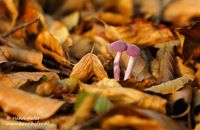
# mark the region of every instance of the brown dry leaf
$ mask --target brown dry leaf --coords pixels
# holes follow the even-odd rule
[[[98,18],[109,24],[114,25],[121,25],[130,23],[132,20],[129,18],[121,14],[114,13],[110,12],[102,12],[98,14]],[[113,20],[114,19],[116,20]]]
[[[196,123],[194,130],[200,130],[200,123],[198,123],[197,125]]]
[[[191,23],[192,18],[199,17],[200,15],[200,10],[199,12],[200,5],[200,1],[198,0],[177,0],[170,3],[164,12],[164,19],[168,21],[172,21],[174,24],[183,25],[189,25],[190,21]]]
[[[46,77],[51,78],[51,77],[58,78],[58,75],[56,73],[50,72],[16,72],[18,73],[5,74],[0,76],[0,85],[1,87],[5,87],[18,88],[25,84],[29,81],[37,82],[38,81],[42,78],[46,76]]]
[[[13,48],[2,46],[4,47],[0,47],[0,48],[7,60],[16,61],[18,61],[32,64],[32,65],[38,69],[43,70],[47,70],[47,69],[42,63],[43,56],[42,53],[36,52],[38,51],[28,50],[17,48]]]
[[[68,67],[70,67],[70,64],[68,60],[64,57],[64,53],[62,47],[54,37],[54,36],[47,31],[44,31],[42,32],[38,35],[36,40],[35,43],[36,48],[42,52],[42,53],[50,56],[56,61],[59,63]]]
[[[68,15],[63,18],[62,19],[63,24],[64,23],[68,30],[71,30],[78,25],[80,18],[80,13],[77,11],[74,12]]]
[[[197,23],[190,27],[185,29],[186,28],[182,29],[178,29],[177,31],[184,36],[183,50],[184,64],[186,64],[190,63],[191,60],[195,58],[198,58],[200,53],[200,39],[199,35],[200,31],[200,22]]]
[[[85,81],[89,79],[93,76],[95,76],[96,77],[98,81],[104,79],[102,78],[107,78],[108,76],[106,72],[103,67],[103,66],[97,56],[91,53],[89,53],[82,57],[82,58],[74,67],[70,75],[71,78],[75,78],[79,79],[83,81]]]
[[[110,38],[112,38],[112,40],[118,40],[120,39],[126,42],[131,44],[135,44],[141,47],[147,47],[152,46],[159,43],[164,42],[162,41],[167,42],[175,39],[173,33],[167,28],[163,25],[154,25],[153,23],[149,22],[139,19],[136,20],[132,23],[127,25],[121,26],[114,26],[108,25],[104,23],[106,31],[108,32]]]
[[[7,62],[8,62],[5,56],[4,55],[2,50],[0,48],[0,64]]]
[[[198,62],[196,65],[197,71],[195,75],[197,84],[200,85],[200,64]]]
[[[200,97],[200,89],[194,89],[194,93],[193,104],[193,112],[195,120],[195,122],[200,122],[200,106],[199,108],[200,104],[200,99],[199,101]]]
[[[136,88],[134,89],[145,90],[143,89],[150,87],[151,86],[156,82],[152,79],[145,79],[141,81],[139,81],[133,78],[131,78],[125,81],[119,81],[122,86],[125,87]]]
[[[109,81],[106,83],[109,84],[111,83],[111,85],[97,86],[93,85],[89,85],[81,83],[80,85],[80,89],[87,92],[92,93],[97,93],[106,97],[117,104],[133,104],[140,107],[157,111],[165,114],[166,110],[165,106],[167,101],[157,96],[152,96],[148,94],[142,92],[135,89],[130,88],[116,87],[121,85],[117,84],[119,83],[114,83],[114,85],[112,81]]]
[[[173,48],[174,50],[173,46],[167,46],[167,45],[163,47],[158,50],[157,54],[157,58],[159,65],[158,71],[159,75],[158,83],[163,83],[171,80],[175,77],[173,76],[174,74],[174,52]]]
[[[89,118],[91,114],[92,109],[95,102],[95,98],[96,99],[94,95],[89,95],[91,96],[86,97],[82,103],[80,105],[72,117],[68,120],[64,122],[61,126],[61,130],[67,130],[71,128],[75,125],[83,122]]]
[[[134,14],[134,1],[136,0],[117,0],[116,5],[117,3],[117,6],[116,10],[123,15],[127,17],[132,17]]]
[[[18,89],[6,87],[0,87],[0,105],[3,110],[8,113],[21,117],[23,117],[28,120],[37,120],[46,119],[53,115],[64,103],[65,102],[53,99],[41,97],[34,94],[28,93]]]
[[[68,30],[65,25],[61,22],[58,21],[54,21],[48,25],[50,26],[49,30],[49,33],[53,35],[53,37],[57,40],[59,44],[63,44],[68,40],[66,39],[70,38],[70,35]]]
[[[19,0],[3,0],[3,1],[5,4],[10,13],[12,20],[11,24],[10,29],[15,25],[17,17],[18,17],[18,6]]]
[[[80,35],[72,35],[73,44],[69,51],[70,57],[78,59],[80,59],[85,55],[91,51],[93,42],[92,41],[90,38],[83,37]]]
[[[57,83],[59,79],[60,78],[55,76],[53,77],[46,77],[49,79],[47,79],[43,82],[37,86],[36,91],[37,94],[43,96],[49,96],[55,91]]]
[[[28,22],[35,18],[39,18],[38,17],[40,18],[41,25],[42,23],[42,28],[39,28],[39,23],[35,23],[28,27],[27,26],[27,30],[30,34],[31,33],[37,34],[40,30],[46,29],[47,27],[46,21],[41,8],[38,2],[39,1],[33,0],[27,0],[29,1],[25,1],[24,10],[23,20],[26,22]]]
[[[176,58],[177,65],[176,63],[176,69],[175,69],[177,74],[179,75],[177,76],[184,76],[188,77],[188,80],[189,78],[192,82],[195,78],[195,74],[194,70],[190,67],[186,65],[183,64],[183,60],[178,56]]]
[[[183,88],[174,93],[173,92],[171,96],[170,94],[169,103],[169,104],[172,110],[171,111],[172,116],[170,117],[177,118],[183,117],[189,113],[191,109],[192,93],[192,86],[190,84],[186,84]]]
[[[114,129],[127,128],[127,127],[130,128],[140,130],[176,130],[180,129],[183,130],[187,130],[187,128],[181,124],[171,119],[165,115],[160,114],[153,111],[142,109],[138,108],[134,106],[129,106],[125,105],[127,106],[117,106],[113,108],[104,116],[102,120],[101,127],[106,130]]]
[[[155,85],[151,87],[144,89],[147,91],[151,91],[156,93],[160,93],[166,95],[166,94],[170,94],[174,93],[178,90],[184,87],[185,84],[189,82],[189,81],[188,77],[184,76],[183,77],[177,78],[173,80],[171,80],[167,82],[157,85]]]

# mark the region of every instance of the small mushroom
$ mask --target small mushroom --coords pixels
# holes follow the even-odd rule
[[[119,41],[116,41],[112,43],[111,44],[109,48],[110,51],[117,52],[117,53],[115,57],[114,61],[113,65],[114,63],[113,74],[114,72],[114,77],[118,82],[120,78],[120,70],[119,63],[122,52],[126,50],[127,48],[127,47],[126,43],[121,40],[117,40]]]
[[[139,47],[135,45],[128,45],[126,52],[128,56],[129,55],[130,56],[127,68],[125,72],[125,75],[123,80],[127,80],[130,76],[132,69],[135,63],[135,57],[139,57],[137,56],[141,55],[141,51]]]

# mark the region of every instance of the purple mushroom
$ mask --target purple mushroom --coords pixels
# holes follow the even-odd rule
[[[135,45],[128,45],[126,52],[128,56],[129,55],[130,56],[127,68],[125,72],[125,75],[123,80],[127,80],[130,76],[132,69],[135,63],[135,57],[139,56],[141,53],[141,51],[139,47]]]
[[[122,52],[126,50],[127,48],[127,47],[126,43],[121,40],[117,40],[119,41],[116,41],[112,43],[111,44],[109,48],[110,51],[117,52],[116,56],[114,60],[114,64],[113,62],[114,66],[113,70],[114,76],[114,77],[118,82],[120,78],[120,70],[119,63]]]

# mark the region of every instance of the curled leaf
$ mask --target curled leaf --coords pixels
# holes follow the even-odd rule
[[[100,80],[104,78],[107,78],[108,76],[101,63],[97,56],[93,54],[89,53],[87,54],[83,57],[82,58],[74,67],[70,75],[71,78],[75,78],[79,79],[83,81],[85,81],[92,77],[93,76],[94,76],[98,79],[96,80]]]
[[[61,64],[65,65],[65,66],[69,67],[70,65],[69,61],[64,57],[64,53],[62,48],[60,44],[58,42],[53,36],[53,35],[48,32],[48,31],[44,31],[42,32],[38,35],[36,40],[35,43],[36,48],[42,52],[42,53],[50,56],[56,61]]]
[[[106,113],[102,120],[101,125],[102,128],[108,130],[112,129],[129,128],[141,130],[176,130],[180,129],[187,130],[187,128],[182,124],[175,121],[171,119],[165,115],[160,114],[153,111],[149,110],[142,109],[134,106],[127,105],[121,106],[123,105],[119,106],[116,106],[111,109],[108,113]]]

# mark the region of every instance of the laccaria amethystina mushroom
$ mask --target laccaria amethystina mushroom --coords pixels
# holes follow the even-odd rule
[[[135,57],[138,57],[141,53],[141,51],[139,47],[135,45],[128,45],[126,52],[128,56],[129,55],[130,56],[127,68],[125,72],[124,80],[127,80],[130,76],[132,70],[135,63]]]
[[[127,47],[126,43],[120,40],[119,40],[117,41],[116,41],[112,43],[111,44],[109,48],[110,51],[117,52],[116,57],[115,55],[114,64],[113,62],[114,66],[113,70],[114,76],[114,77],[118,82],[120,78],[120,70],[119,63],[122,52],[126,50],[127,48]]]

